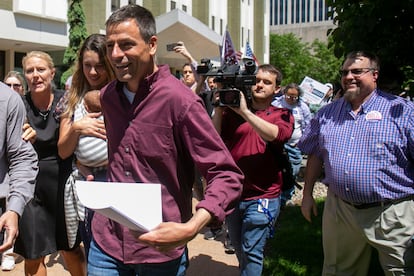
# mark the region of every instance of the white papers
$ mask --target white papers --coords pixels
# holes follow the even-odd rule
[[[162,222],[161,184],[139,183],[100,182],[90,181],[76,181],[76,187],[79,200],[87,207],[133,230],[140,232],[147,232],[155,227]]]
[[[299,85],[303,91],[304,92],[303,97],[302,97],[305,102],[309,104],[320,104],[328,91],[329,91],[329,87],[311,78],[306,76],[303,80],[301,84]]]

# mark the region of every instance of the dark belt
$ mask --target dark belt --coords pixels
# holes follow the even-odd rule
[[[414,195],[409,195],[409,196],[398,199],[392,200],[388,200],[377,202],[368,203],[356,204],[343,200],[342,201],[349,205],[350,205],[357,209],[366,209],[374,207],[386,207],[391,205],[400,203],[401,202],[410,200],[414,200]]]

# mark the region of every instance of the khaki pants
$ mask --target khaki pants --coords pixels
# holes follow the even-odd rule
[[[379,260],[386,275],[414,275],[414,247],[412,239],[414,235],[414,200],[409,200],[387,206],[372,207],[365,209],[357,209],[341,200],[328,190],[328,195],[325,203],[323,215],[323,237],[324,259],[323,275],[342,275],[365,276],[368,272],[371,256],[372,247],[378,250]]]

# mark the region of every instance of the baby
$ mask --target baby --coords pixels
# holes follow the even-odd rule
[[[80,136],[78,142],[77,148],[75,150],[75,156],[76,154],[78,168],[82,175],[85,176],[86,180],[94,180],[93,171],[99,171],[100,168],[105,168],[108,162],[107,149],[107,141],[93,136]],[[86,93],[83,100],[83,103],[80,108],[81,112],[75,112],[74,121],[79,120],[89,113],[96,113],[101,112],[100,97],[100,90],[91,90]],[[96,119],[103,120],[103,116],[102,115]]]
[[[92,91],[88,91],[84,96],[84,106],[87,112],[90,113],[96,113],[101,112],[100,95],[100,91],[98,90],[90,90]]]

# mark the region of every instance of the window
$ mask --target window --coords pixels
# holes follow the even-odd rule
[[[120,0],[111,0],[111,11],[113,12],[118,9],[120,8]]]
[[[187,12],[187,6],[186,5],[182,5],[182,10],[185,12]]]
[[[176,9],[176,2],[175,1],[171,1],[170,3],[171,9],[172,10]]]
[[[57,0],[51,1],[41,0],[34,1],[20,0],[14,0],[8,2],[13,2],[13,13],[19,13],[33,15],[36,17],[40,17],[48,19],[66,22],[67,20],[68,0]]]
[[[215,30],[215,16],[212,16],[211,19],[211,27],[214,32]]]
[[[220,19],[220,35],[223,35],[223,19]]]

